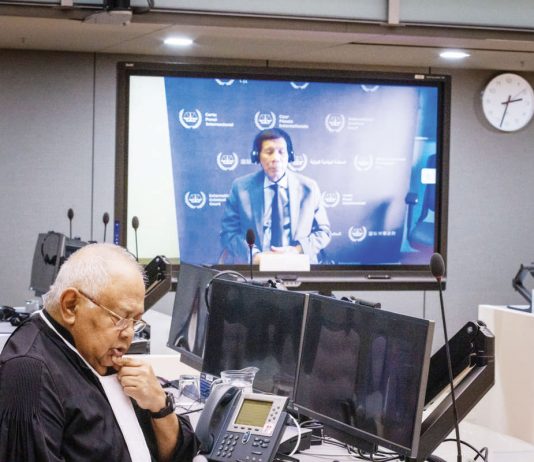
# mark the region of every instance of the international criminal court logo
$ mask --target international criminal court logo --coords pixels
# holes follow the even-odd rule
[[[204,207],[206,203],[206,197],[205,193],[201,191],[199,192],[191,192],[187,191],[184,197],[185,203],[189,208],[194,209],[200,209]]]
[[[288,168],[293,171],[298,172],[302,171],[307,167],[308,161],[306,154],[297,154],[299,155],[294,155],[294,161],[288,165]]]
[[[297,90],[302,90],[306,89],[309,85],[309,82],[290,82],[291,87]]]
[[[179,120],[182,126],[187,129],[197,129],[201,125],[202,121],[202,116],[201,112],[197,109],[190,111],[183,109],[179,110]]]
[[[348,236],[351,241],[356,243],[357,242],[362,242],[367,236],[367,228],[364,226],[359,227],[351,226],[348,231]]]
[[[380,87],[379,85],[376,85],[362,84],[361,87],[365,92],[369,93],[373,93],[377,91]]]
[[[359,171],[367,171],[372,169],[374,165],[374,160],[372,156],[370,155],[356,155],[354,158],[354,164],[355,168]]]
[[[272,129],[276,124],[276,116],[273,111],[268,112],[264,112],[258,111],[255,115],[254,121],[256,126],[259,130]]]
[[[328,208],[332,208],[338,206],[340,202],[341,198],[341,194],[337,191],[333,192],[324,191],[322,194],[322,201],[324,206]]]
[[[217,156],[217,164],[221,170],[226,171],[231,171],[237,168],[239,162],[239,158],[237,154],[233,152],[230,154],[223,154],[221,151]]]
[[[235,79],[215,79],[216,83],[221,86],[231,86],[235,81]]]
[[[345,115],[339,114],[329,113],[325,118],[325,126],[328,131],[332,133],[336,133],[342,131],[345,126]]]

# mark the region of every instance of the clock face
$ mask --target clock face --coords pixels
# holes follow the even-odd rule
[[[534,93],[530,84],[522,77],[516,74],[509,73],[505,73],[497,76],[490,81],[485,88],[482,95],[482,105],[484,114],[489,123],[496,128],[502,131],[510,132],[519,130],[528,124],[534,113]]]

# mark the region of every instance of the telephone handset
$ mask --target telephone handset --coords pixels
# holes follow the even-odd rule
[[[237,387],[229,385],[222,385],[212,390],[205,404],[195,429],[195,433],[200,443],[200,451],[203,453],[209,453],[214,445],[214,441],[220,432],[227,409],[240,390]]]
[[[287,397],[245,392],[230,385],[223,385],[214,389],[206,401],[205,406],[197,424],[195,432],[201,444],[201,453],[205,453],[208,460],[220,462],[238,461],[247,462],[271,462],[277,451],[284,429],[287,414],[285,410],[287,403]]]

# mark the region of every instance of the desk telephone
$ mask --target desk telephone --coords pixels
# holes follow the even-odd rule
[[[219,462],[235,461],[240,462],[271,462],[276,454],[283,433],[287,415],[285,411],[287,403],[287,397],[245,392],[231,385],[223,385],[213,389],[207,400],[196,427],[196,434],[201,444],[201,453],[205,454],[208,460]]]

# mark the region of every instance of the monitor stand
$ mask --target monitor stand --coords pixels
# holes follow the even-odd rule
[[[463,419],[491,388],[495,382],[495,339],[493,335],[482,321],[468,322],[450,341],[451,352],[453,367],[453,375],[460,379],[455,385],[456,402],[459,422]],[[416,458],[405,458],[409,462],[417,462],[427,460],[435,462],[442,462],[437,456],[431,456],[433,452],[453,430],[455,426],[451,395],[449,391],[445,397],[422,422],[418,453]],[[447,382],[440,371],[446,370],[446,365],[442,364],[440,350],[432,357],[429,374],[426,402],[428,404],[437,397],[438,390],[443,390],[443,384]],[[466,365],[460,372],[458,364]],[[465,359],[469,358],[468,364]]]

